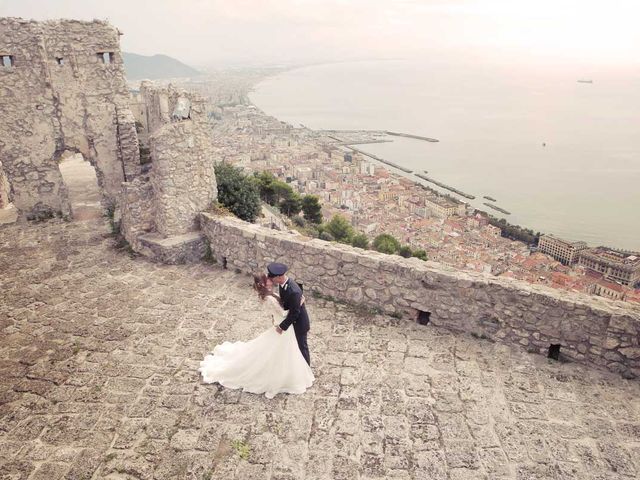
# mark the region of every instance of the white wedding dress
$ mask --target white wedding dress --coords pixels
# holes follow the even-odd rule
[[[264,393],[267,398],[272,398],[279,393],[302,394],[310,387],[315,379],[311,369],[299,350],[293,326],[280,334],[273,328],[283,319],[286,312],[282,310],[276,298],[267,295],[263,303],[267,317],[271,317],[273,325],[257,337],[247,342],[225,342],[216,346],[211,354],[206,356],[198,369],[205,383],[217,382],[228,388],[237,389],[256,394]]]

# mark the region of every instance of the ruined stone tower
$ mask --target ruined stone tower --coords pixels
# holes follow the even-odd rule
[[[134,180],[123,184],[123,193],[118,204],[121,232],[135,251],[168,263],[198,260],[204,253],[204,244],[197,219],[200,212],[207,209],[217,197],[217,188],[214,167],[214,158],[207,116],[205,99],[198,94],[173,87],[161,87],[146,81],[141,84],[142,103],[137,111],[137,120],[142,126],[141,137],[148,139],[152,162],[149,175],[141,175]]]
[[[21,216],[31,217],[41,215],[70,214],[70,206],[67,191],[57,164],[65,151],[78,152],[93,165],[106,202],[114,204],[122,182],[133,178],[139,171],[139,151],[134,118],[129,108],[130,96],[126,83],[120,50],[118,30],[103,21],[86,22],[71,20],[37,22],[14,18],[0,18],[0,160],[9,186],[5,196],[14,203]]]

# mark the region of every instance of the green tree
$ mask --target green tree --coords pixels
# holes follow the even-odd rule
[[[396,238],[389,234],[380,234],[374,239],[373,244],[373,248],[377,251],[382,253],[393,254],[397,252],[400,248],[400,243]]]
[[[412,255],[412,250],[410,246],[406,245],[402,246],[398,249],[397,254],[405,258],[410,258]]]
[[[365,234],[361,233],[357,233],[352,237],[351,241],[351,245],[355,247],[364,248],[362,249],[367,249],[369,245],[369,241]]]
[[[349,222],[341,215],[334,215],[330,221],[326,223],[323,230],[328,232],[333,236],[336,241],[343,243],[349,243],[354,234],[353,228]]]
[[[426,252],[422,249],[417,249],[413,251],[412,256],[420,259],[424,261],[427,261],[428,259]]]
[[[321,206],[319,201],[319,197],[315,195],[307,195],[302,198],[302,209],[304,217],[308,221],[313,223],[318,224],[322,223],[323,218],[322,217]]]
[[[284,200],[288,199],[294,195],[294,192],[291,186],[286,183],[279,180],[275,180],[272,184],[274,192],[275,201],[274,205],[279,204]]]
[[[259,191],[258,186],[252,178],[246,176],[240,169],[225,163],[218,163],[215,167],[216,180],[218,191],[218,201],[227,208],[235,215],[241,219],[252,223],[258,215],[261,209]]]
[[[302,197],[297,193],[291,190],[291,194],[281,200],[279,204],[280,211],[286,215],[290,217],[297,215],[301,211],[302,207]]]
[[[260,198],[266,203],[273,206],[276,204],[276,197],[274,183],[278,181],[275,176],[269,172],[264,171],[260,173],[256,172],[255,171],[254,176],[258,185],[260,194]]]

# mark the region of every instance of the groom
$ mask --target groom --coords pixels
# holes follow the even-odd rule
[[[304,304],[301,305],[302,295],[302,291],[299,285],[294,281],[285,275],[288,270],[287,266],[281,263],[270,263],[267,267],[268,275],[274,282],[279,285],[279,292],[283,308],[289,312],[286,317],[275,330],[280,334],[284,331],[286,331],[292,323],[299,348],[306,362],[310,365],[310,357],[307,342],[307,335],[310,328],[309,318]]]

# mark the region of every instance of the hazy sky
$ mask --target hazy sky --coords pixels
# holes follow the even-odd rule
[[[165,53],[197,66],[235,63],[240,64],[325,61],[364,58],[390,58],[423,55],[435,50],[465,51],[472,55],[515,55],[545,60],[627,65],[640,64],[640,0],[277,0],[0,0],[0,16],[16,16],[38,19],[63,18],[106,19],[123,31],[122,50],[144,54]]]

